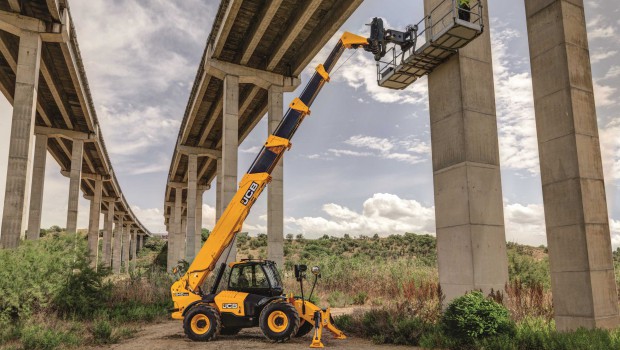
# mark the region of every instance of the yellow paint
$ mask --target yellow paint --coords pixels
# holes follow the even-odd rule
[[[247,297],[248,293],[239,292],[233,291],[221,291],[215,298],[215,304],[220,313],[229,313],[233,314],[237,316],[245,316],[244,303],[245,298]]]
[[[322,76],[323,80],[329,82],[330,80],[329,72],[328,74],[323,64],[319,64],[316,69],[317,73]]]
[[[207,333],[210,328],[210,321],[208,317],[206,315],[202,314],[195,314],[190,323],[192,332],[199,335],[203,335],[203,334]]]
[[[296,110],[304,114],[304,115],[308,115],[311,114],[309,107],[299,98],[295,98],[289,105],[290,109]]]
[[[289,324],[289,320],[287,315],[281,311],[277,310],[269,314],[268,319],[268,326],[273,332],[280,333],[286,330]]]
[[[365,37],[360,36],[349,32],[345,32],[342,36],[341,39],[343,46],[348,49],[352,48],[356,48],[359,46],[364,46],[368,45],[368,39]]]

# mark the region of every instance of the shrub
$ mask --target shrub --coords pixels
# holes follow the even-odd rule
[[[102,318],[95,321],[92,326],[91,331],[93,339],[96,344],[110,344],[115,343],[118,341],[117,337],[113,337],[113,328],[110,322],[106,318]]]
[[[51,350],[59,348],[62,345],[79,345],[80,340],[76,335],[71,332],[48,328],[42,325],[27,325],[22,330],[20,339],[25,350]]]
[[[467,294],[452,301],[447,308],[445,313],[441,321],[445,333],[455,339],[462,341],[466,343],[470,343],[477,339],[503,334],[509,334],[515,330],[508,311],[504,306],[484,297],[482,293],[478,291],[474,291]]]

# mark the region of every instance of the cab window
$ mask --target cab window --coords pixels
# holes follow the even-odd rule
[[[269,282],[261,266],[259,265],[246,265],[244,266],[236,266],[232,269],[229,282],[229,287],[232,289],[261,288],[269,288]]]

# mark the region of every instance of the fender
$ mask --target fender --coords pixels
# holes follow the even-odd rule
[[[193,306],[201,304],[213,304],[214,302],[214,296],[213,294],[209,294],[204,296],[201,300],[196,301],[188,305],[183,311],[182,316],[186,316],[185,315]]]
[[[276,300],[281,300],[285,301],[287,300],[285,296],[277,296],[273,297],[266,297],[262,299],[258,302],[257,306],[261,309],[269,303]]]

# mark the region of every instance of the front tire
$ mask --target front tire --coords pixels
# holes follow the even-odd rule
[[[299,331],[300,319],[297,311],[292,304],[281,302],[272,302],[265,307],[260,314],[259,325],[265,337],[275,342],[286,342]]]
[[[221,319],[218,311],[214,308],[210,306],[202,304],[203,305],[197,305],[191,308],[184,317],[184,330],[189,339],[196,341],[210,341],[215,339],[220,334],[221,326]]]

